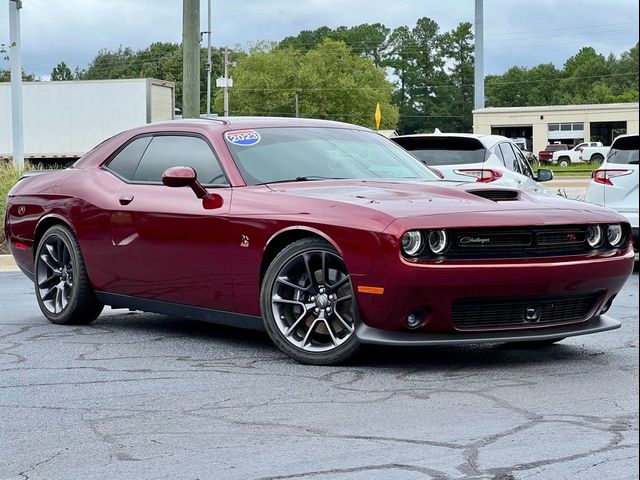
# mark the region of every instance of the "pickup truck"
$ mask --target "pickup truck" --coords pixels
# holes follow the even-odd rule
[[[548,144],[543,151],[538,152],[538,158],[540,162],[551,162],[552,158],[554,152],[562,150],[566,152],[567,148],[568,148],[566,144]]]
[[[610,147],[608,146],[601,146],[593,147],[589,146],[582,149],[580,153],[580,160],[584,162],[593,163],[600,163],[607,157]]]
[[[601,147],[603,146],[601,142],[583,142],[568,150],[561,150],[553,152],[551,163],[559,166],[564,167],[577,163],[584,163],[580,156],[584,148],[591,147]]]

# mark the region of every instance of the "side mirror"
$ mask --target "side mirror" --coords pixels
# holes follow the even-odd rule
[[[190,186],[195,182],[197,182],[197,174],[193,168],[184,166],[169,167],[163,174],[162,181],[165,186],[172,187],[185,187]]]
[[[537,174],[536,181],[541,182],[545,182],[553,180],[554,176],[553,171],[549,169],[541,168],[542,169],[538,169]]]
[[[202,199],[204,209],[215,209],[220,208],[223,204],[223,199],[221,195],[209,193],[197,180],[197,173],[193,168],[185,166],[169,167],[163,174],[162,181],[165,186],[172,187],[190,187],[198,199]]]

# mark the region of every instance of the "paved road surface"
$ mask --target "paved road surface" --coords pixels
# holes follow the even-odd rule
[[[575,338],[541,350],[502,346],[449,347],[409,350],[372,348],[347,367],[314,367],[298,365],[277,352],[264,335],[150,314],[108,312],[90,327],[51,326],[39,315],[30,283],[19,273],[1,273],[0,278],[0,479],[158,479],[375,479],[630,479],[638,476],[638,273],[634,273],[610,313],[625,322],[622,329],[589,337]]]

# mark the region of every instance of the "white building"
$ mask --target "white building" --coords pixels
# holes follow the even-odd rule
[[[620,103],[618,104],[566,105],[521,107],[492,107],[474,110],[474,133],[503,135],[510,138],[522,138],[526,139],[528,149],[535,153],[544,149],[547,144],[560,142],[573,145],[585,141],[599,141],[608,146],[617,135],[628,133],[639,133],[639,103]]]

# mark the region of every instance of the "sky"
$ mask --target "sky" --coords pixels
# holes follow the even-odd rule
[[[638,0],[484,0],[485,74],[502,73],[513,65],[530,67],[542,63],[552,62],[558,66],[584,46],[592,46],[601,53],[617,55],[633,46],[638,40]],[[153,42],[181,42],[182,0],[24,0],[21,15],[23,69],[47,79],[54,65],[64,60],[73,70],[76,66],[84,69],[100,49],[116,49],[120,46],[141,49]],[[474,22],[474,0],[245,0],[238,2],[212,0],[212,42],[214,46],[232,46],[260,40],[278,40],[306,29],[313,29],[326,25],[330,27],[358,25],[364,23],[382,23],[391,29],[401,25],[413,26],[418,18],[425,16],[435,20],[443,31],[450,30],[463,21]],[[9,42],[8,0],[0,0],[0,44]],[[207,0],[201,0],[201,30],[207,30]],[[0,68],[8,68],[8,64],[0,59]]]

